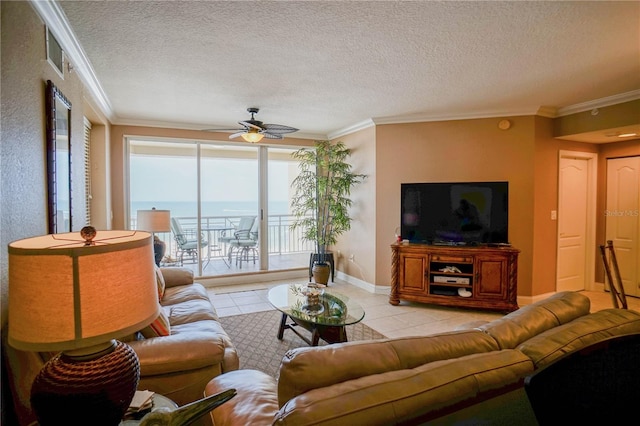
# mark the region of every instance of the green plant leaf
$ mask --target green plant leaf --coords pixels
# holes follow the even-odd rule
[[[338,236],[350,229],[351,223],[349,212],[352,202],[349,196],[353,186],[362,182],[367,176],[363,174],[356,174],[351,171],[352,166],[346,161],[352,152],[341,142],[332,143],[327,140],[315,141],[314,148],[302,148],[292,154],[295,159],[299,161],[299,174],[293,181],[294,194],[291,200],[292,213],[295,217],[291,227],[302,231],[302,239],[316,242],[317,253],[322,254],[326,253],[327,247],[336,244]]]

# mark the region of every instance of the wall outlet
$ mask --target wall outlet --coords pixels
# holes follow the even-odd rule
[[[350,262],[354,262],[354,258],[355,258],[354,254],[350,254],[349,256],[349,260]]]
[[[551,213],[551,220],[557,220],[557,212],[556,210],[552,210]]]

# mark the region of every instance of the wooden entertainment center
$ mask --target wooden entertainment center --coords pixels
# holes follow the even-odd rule
[[[517,258],[520,251],[509,246],[492,247],[486,246],[445,246],[407,243],[396,243],[391,246],[392,252],[392,272],[390,304],[397,305],[403,300],[457,307],[479,308],[511,312],[517,309]]]

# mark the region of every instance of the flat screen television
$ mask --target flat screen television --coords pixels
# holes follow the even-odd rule
[[[509,187],[508,182],[455,182],[451,183],[401,183],[401,238],[416,243],[456,245],[508,244],[508,197]]]

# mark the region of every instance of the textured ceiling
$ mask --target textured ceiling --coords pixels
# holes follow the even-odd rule
[[[237,121],[249,118],[245,108],[254,106],[262,108],[256,119],[300,128],[293,136],[332,135],[367,121],[384,122],[534,114],[539,110],[550,111],[636,91],[640,88],[640,2],[568,2],[346,1],[168,1],[58,1],[104,92],[114,123],[160,125],[185,128],[237,127]]]

